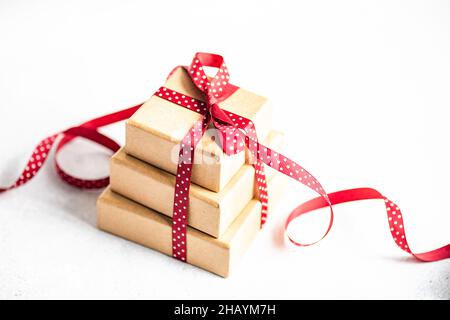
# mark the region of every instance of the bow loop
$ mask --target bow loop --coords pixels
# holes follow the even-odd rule
[[[196,87],[202,91],[206,101],[208,122],[211,121],[216,129],[220,140],[223,151],[228,155],[235,154],[244,151],[245,139],[245,135],[240,129],[236,127],[233,121],[225,111],[221,109],[218,103],[225,99],[237,89],[229,83],[229,73],[223,58],[221,55],[206,53],[196,53],[190,65],[187,69],[190,77]],[[212,77],[206,76],[205,69],[206,67],[217,68],[216,74]]]
[[[227,95],[229,83],[229,74],[226,65],[222,56],[216,54],[202,53],[197,53],[194,57],[191,64],[188,68],[189,74],[194,83],[205,95],[209,100],[209,97],[213,98],[216,100],[220,101]],[[210,67],[219,69],[213,77],[208,77],[205,72],[205,67]]]

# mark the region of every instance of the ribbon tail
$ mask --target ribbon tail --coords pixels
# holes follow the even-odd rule
[[[286,221],[285,226],[286,231],[293,220],[302,215],[321,208],[329,207],[331,211],[330,220],[327,230],[320,240],[306,245],[312,245],[323,239],[328,233],[332,227],[334,216],[332,206],[338,204],[355,201],[374,199],[383,199],[385,204],[390,231],[393,239],[397,246],[404,251],[412,255],[417,259],[423,261],[435,261],[450,258],[450,244],[431,251],[417,254],[412,252],[407,241],[402,212],[398,206],[375,189],[369,188],[358,188],[340,191],[327,194],[317,179],[297,163],[261,144],[257,141],[252,141],[256,145],[253,153],[257,158],[271,167],[303,184],[320,195],[320,196],[304,203],[300,205],[291,212]],[[301,246],[306,246],[298,242],[288,235],[289,240],[296,245]]]
[[[356,188],[354,189],[342,190],[328,194],[331,204],[334,205],[355,201],[379,199],[384,200],[391,234],[394,241],[399,248],[412,255],[418,260],[428,262],[450,258],[450,244],[431,251],[420,253],[413,253],[410,249],[407,241],[405,229],[403,222],[403,216],[398,206],[375,189],[369,188]],[[320,197],[308,201],[298,206],[289,216],[285,224],[286,229],[293,220],[299,216],[327,206],[326,202]]]
[[[450,244],[444,246],[437,249],[426,252],[415,254],[413,254],[414,257],[419,260],[425,262],[432,262],[450,258]]]
[[[40,141],[39,143],[35,148],[28,160],[27,163],[20,176],[13,184],[8,187],[0,188],[0,193],[19,187],[25,184],[29,181],[34,178],[43,166],[56,140],[61,133],[57,133],[46,138]]]
[[[57,155],[63,147],[70,143],[72,140],[78,137],[82,137],[105,147],[115,153],[120,147],[118,143],[98,131],[99,128],[130,118],[142,105],[143,103],[138,104],[138,105],[112,113],[87,121],[78,126],[70,128],[64,131],[64,136],[58,143],[55,154],[55,165],[58,175],[67,183],[73,186],[84,189],[98,189],[106,187],[109,183],[109,176],[97,179],[82,179],[69,174],[62,169],[57,160]]]
[[[109,177],[91,180],[81,179],[70,175],[63,171],[61,167],[57,162],[56,157],[57,153],[66,145],[77,137],[83,137],[107,148],[115,152],[121,147],[114,140],[98,132],[97,129],[104,126],[123,120],[127,119],[143,104],[138,105],[103,116],[90,120],[78,126],[76,126],[43,139],[34,150],[20,176],[12,185],[8,187],[0,188],[0,193],[22,186],[36,176],[36,175],[43,166],[52,148],[55,144],[59,136],[63,136],[57,144],[55,154],[55,164],[57,172],[62,179],[67,183],[80,188],[102,188],[108,185],[109,181]]]

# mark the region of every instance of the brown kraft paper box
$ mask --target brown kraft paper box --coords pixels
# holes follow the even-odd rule
[[[183,137],[196,122],[201,119],[201,115],[153,95],[126,123],[126,138],[125,151],[135,157],[174,174],[176,173],[179,144]],[[231,179],[245,162],[245,153],[228,156],[224,154],[215,135],[214,130],[207,130],[197,147],[195,151],[191,182],[216,192],[220,191]],[[272,108],[270,102],[265,98],[240,88],[220,104],[223,109],[236,113],[252,120],[256,127],[259,138],[265,138],[272,127],[271,119],[272,115]],[[200,91],[196,88],[183,68],[177,68],[170,76],[165,84],[166,87],[197,99],[203,98]]]
[[[172,220],[168,217],[124,197],[114,192],[108,187],[99,198],[97,204],[97,223],[99,228],[105,231],[161,252],[170,256],[172,252]],[[208,235],[191,227],[187,227],[187,262],[226,278],[235,269],[240,259],[250,245],[260,229],[260,216],[261,202],[252,199],[220,238],[215,238]],[[268,183],[269,197],[269,216],[273,213],[276,205],[284,190],[287,178],[280,174],[271,178]]]
[[[253,166],[248,164],[242,166],[230,181],[221,191],[217,193],[193,184],[190,188],[190,200],[188,225],[215,237],[221,236],[254,196],[255,184],[254,170]],[[110,165],[110,186],[113,191],[167,216],[172,217],[173,211],[173,205],[172,200],[174,196],[175,176],[140,160],[132,156],[126,154],[124,150],[120,150],[112,157]],[[268,145],[279,150],[282,144],[283,136],[280,132],[272,131],[265,140]],[[266,170],[267,178],[274,174],[274,170]]]

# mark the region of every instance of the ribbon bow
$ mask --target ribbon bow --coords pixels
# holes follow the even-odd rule
[[[244,140],[245,136],[242,131],[236,128],[237,124],[233,119],[236,115],[228,113],[220,108],[219,103],[226,99],[239,88],[229,83],[229,73],[222,56],[214,54],[201,53],[197,53],[188,69],[188,73],[191,79],[198,89],[203,92],[206,103],[206,108],[207,112],[205,116],[207,121],[211,121],[214,126],[218,131],[223,151],[228,155],[232,155],[240,152],[244,150]],[[210,67],[218,69],[214,77],[208,77],[205,72],[204,67]],[[236,146],[226,147],[231,144],[226,141],[236,141]],[[246,132],[250,128],[242,129]]]
[[[219,54],[197,53],[190,66],[185,68],[194,84],[203,94],[203,100],[196,99],[162,86],[154,95],[202,115],[202,119],[193,126],[181,141],[179,155],[174,198],[172,235],[173,257],[186,262],[186,235],[189,201],[189,191],[195,148],[211,123],[217,130],[223,151],[229,156],[241,152],[246,148],[250,151],[252,164],[255,168],[255,178],[262,207],[261,212],[261,228],[267,219],[268,195],[264,164],[269,166],[306,186],[318,194],[318,197],[300,205],[291,212],[286,221],[285,230],[287,230],[291,222],[302,215],[327,206],[331,212],[328,227],[322,237],[314,243],[301,244],[288,234],[288,239],[297,246],[307,246],[318,242],[327,235],[333,224],[333,205],[354,201],[372,199],[382,199],[385,204],[389,226],[393,240],[400,248],[421,261],[436,261],[450,257],[450,244],[428,252],[416,254],[411,251],[407,242],[402,212],[398,206],[375,189],[367,188],[349,189],[327,194],[317,179],[297,163],[277,152],[259,143],[255,127],[252,121],[239,115],[224,110],[218,105],[239,88],[229,83],[229,74],[223,59]],[[56,153],[77,137],[82,137],[93,141],[114,151],[118,150],[119,144],[97,131],[102,127],[128,118],[143,104],[139,104],[133,107],[97,118],[55,134],[41,141],[34,151],[20,177],[10,187],[0,188],[0,193],[21,186],[33,178],[41,168],[53,146],[57,142]],[[74,177],[63,171],[56,162],[57,172],[65,182],[80,188],[102,188],[110,182],[108,177],[96,180],[87,180]],[[204,67],[211,67],[219,69],[214,77],[207,77]]]

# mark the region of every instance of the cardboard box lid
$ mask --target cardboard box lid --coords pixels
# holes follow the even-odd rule
[[[201,115],[157,96],[152,96],[128,121],[129,124],[137,127],[162,138],[176,143],[180,142],[185,135],[196,122],[201,119]],[[250,119],[254,119],[258,122],[255,118],[259,110],[265,105],[269,104],[268,99],[241,88],[219,104],[224,109],[243,116]],[[198,88],[192,83],[188,74],[183,68],[179,67],[174,71],[165,84],[166,87],[191,97],[198,99],[202,99],[202,94]],[[221,157],[220,146],[210,136],[209,139],[202,139],[198,147],[203,150]],[[256,123],[255,124],[258,131],[263,138],[272,127],[264,124],[259,129]]]

